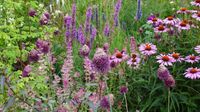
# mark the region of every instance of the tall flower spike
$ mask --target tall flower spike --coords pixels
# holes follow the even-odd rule
[[[100,25],[99,20],[98,7],[95,7],[95,13],[96,25],[96,29],[100,28],[99,27],[99,23]]]
[[[85,57],[84,60],[84,69],[85,75],[85,79],[87,83],[92,80],[92,76],[96,74],[95,73],[92,67],[92,61],[87,57]],[[95,79],[94,77],[93,79]]]
[[[110,64],[109,63],[109,58],[107,54],[105,53],[103,49],[99,48],[98,48],[95,53],[93,59],[93,64],[96,71],[100,73],[107,73],[109,70],[110,65],[109,67]]]
[[[95,27],[93,27],[91,32],[90,41],[90,48],[92,48],[92,46],[95,36],[96,38],[97,32],[97,31]]]
[[[137,46],[136,41],[134,37],[131,37],[130,39],[130,43],[131,51],[132,53],[136,53],[136,48]]]
[[[109,37],[110,35],[110,27],[108,23],[107,22],[104,28],[104,36]]]
[[[85,34],[84,36],[83,30],[81,25],[78,30],[78,40],[80,43],[80,44],[84,45],[86,41]]]
[[[76,36],[76,4],[74,3],[72,7],[72,37],[75,38]]]
[[[90,25],[92,16],[92,8],[90,7],[88,7],[86,14],[85,28],[85,32],[88,33],[90,29]]]
[[[141,0],[138,0],[137,3],[137,7],[136,18],[134,19],[138,20],[142,17],[142,13],[141,4]]]
[[[65,15],[64,20],[66,27],[66,41],[70,38],[70,34],[71,26],[71,20],[72,20],[71,16],[66,16]]]
[[[119,13],[121,8],[122,0],[118,0],[118,1],[115,6],[114,19],[114,26],[118,26],[119,22]]]

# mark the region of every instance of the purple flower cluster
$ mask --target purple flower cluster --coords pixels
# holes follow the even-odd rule
[[[44,12],[46,13],[43,13],[40,19],[40,25],[47,25],[49,23],[50,19],[50,14],[48,12]]]
[[[35,10],[31,8],[32,9],[29,9],[28,15],[32,17],[36,16],[36,11]]]
[[[167,88],[174,87],[175,85],[175,80],[171,74],[170,76],[170,73],[168,69],[163,65],[160,65],[158,71],[157,70],[157,75],[160,80],[164,81],[165,85]]]
[[[107,73],[109,70],[109,64],[110,66],[109,62],[109,58],[107,54],[105,53],[103,49],[99,48],[98,48],[95,53],[93,59],[93,64],[96,71],[100,73]]]
[[[28,77],[30,72],[32,71],[32,69],[30,65],[29,65],[25,66],[25,67],[22,73],[22,77]]]

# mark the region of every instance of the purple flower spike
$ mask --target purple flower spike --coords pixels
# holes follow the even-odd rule
[[[28,77],[29,75],[29,74],[32,70],[30,65],[29,65],[25,66],[25,67],[22,73],[22,77]]]
[[[72,24],[71,22],[72,26],[72,37],[75,38],[76,36],[76,4],[74,3],[72,7]]]
[[[104,32],[104,36],[109,37],[110,35],[110,27],[108,23],[105,25]]]
[[[96,38],[97,32],[97,31],[95,27],[93,28],[92,29],[92,30],[90,38],[90,47],[91,49],[95,36]]]
[[[85,37],[84,33],[83,32],[82,26],[80,26],[78,30],[78,40],[80,43],[80,44],[84,45],[86,40]]]
[[[71,16],[66,16],[65,15],[64,20],[66,27],[66,38],[68,39],[70,36],[70,32],[72,21],[72,20]]]
[[[114,26],[118,26],[119,20],[119,13],[121,8],[122,2],[122,0],[118,0],[118,1],[115,6],[114,19]]]
[[[85,28],[85,32],[88,33],[90,29],[90,25],[92,16],[92,8],[90,7],[88,7],[86,14]]]
[[[138,20],[142,17],[142,13],[141,4],[141,0],[138,0],[137,3],[137,7],[136,18],[134,19]]]
[[[36,11],[34,9],[30,9],[28,13],[29,15],[29,16],[33,17],[36,16]]]

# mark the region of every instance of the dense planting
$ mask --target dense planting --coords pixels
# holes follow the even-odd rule
[[[200,24],[200,0],[193,0],[185,2],[176,0],[137,0],[133,1],[121,0],[70,0],[66,1],[62,0],[49,1],[19,0],[3,0],[0,4],[0,108],[0,112],[8,111],[25,112],[31,111],[36,112],[97,112],[101,111],[112,112],[166,112],[198,112],[200,105],[200,38],[199,26]]]

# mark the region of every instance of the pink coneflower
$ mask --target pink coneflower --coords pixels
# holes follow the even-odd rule
[[[195,6],[200,7],[200,0],[196,0],[194,1],[193,2],[192,0],[191,5]]]
[[[194,48],[197,53],[200,54],[200,45],[199,45]]]
[[[173,53],[169,56],[173,57],[176,62],[181,62],[185,59],[181,57],[179,53],[174,53],[176,52]]]
[[[155,24],[164,22],[160,19],[155,17],[154,18],[148,19],[147,22],[149,24]]]
[[[198,62],[200,59],[200,57],[199,56],[195,56],[192,54],[193,55],[186,56],[185,61],[193,64],[194,63]]]
[[[184,8],[179,8],[181,9],[176,12],[179,14],[187,14],[191,12],[186,8],[182,7]]]
[[[160,54],[160,55],[155,58],[158,60],[157,62],[166,66],[172,66],[173,62],[175,62],[175,59],[169,55]]]
[[[144,55],[149,56],[155,54],[157,50],[156,46],[150,43],[145,43],[147,44],[141,44],[139,47],[139,51]]]
[[[164,23],[170,25],[175,25],[178,21],[179,23],[179,19],[176,19],[172,16],[168,16],[167,18],[163,20]]]
[[[139,62],[140,64],[141,59],[138,54],[132,54],[131,60],[130,58],[127,62],[127,63],[130,67],[137,68],[139,67]]]
[[[160,33],[166,32],[170,29],[166,28],[167,27],[163,25],[159,25],[159,26],[154,28],[154,32],[159,33]]]
[[[193,14],[192,17],[193,18],[194,18],[199,21],[200,21],[200,11],[198,12]]]
[[[179,31],[184,30],[189,30],[190,28],[190,26],[187,21],[183,21],[179,22],[179,23],[175,25],[178,29]]]
[[[184,74],[186,78],[195,79],[199,79],[200,77],[200,69],[191,67],[192,68],[188,68]]]
[[[128,56],[125,51],[120,51],[122,52],[118,51],[111,57],[111,61],[112,60],[117,63],[119,63],[128,59]]]

